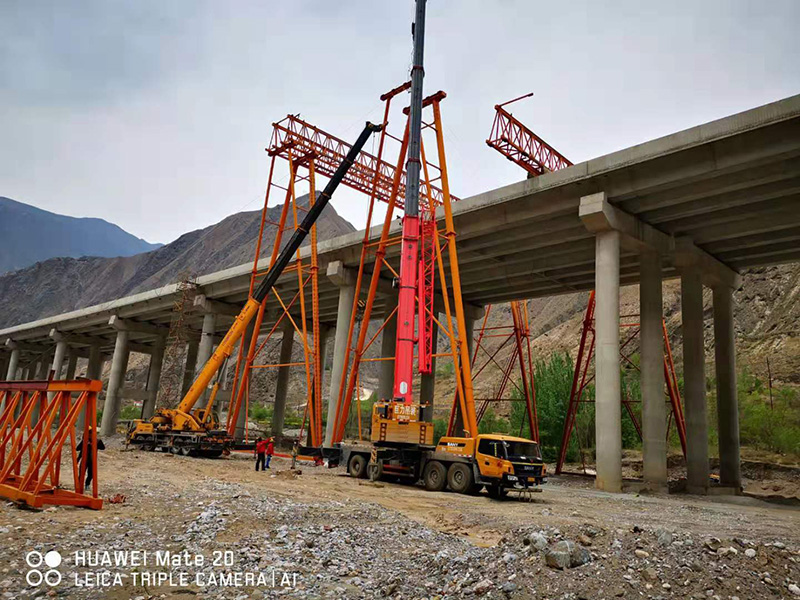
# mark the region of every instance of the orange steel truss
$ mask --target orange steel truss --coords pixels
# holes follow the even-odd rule
[[[562,472],[570,439],[580,404],[594,401],[584,399],[584,391],[594,378],[594,374],[590,374],[590,368],[595,346],[595,326],[594,322],[595,292],[591,291],[584,319],[580,343],[574,372],[570,398],[565,421],[559,457],[556,468],[557,475]],[[668,400],[670,408],[667,437],[674,419],[684,455],[686,455],[686,427],[673,357],[666,326],[662,319],[662,324],[665,354],[663,368]],[[639,323],[634,321],[639,315],[621,315],[621,329],[628,329],[628,335],[620,345],[620,356],[625,363],[638,371],[639,367],[631,360],[629,347],[639,334]],[[642,434],[641,426],[633,410],[631,399],[623,396],[621,400],[641,440]]]
[[[299,290],[290,298],[285,298],[274,287],[270,293],[280,307],[279,314],[263,341],[259,342],[267,301],[262,302],[256,317],[251,338],[247,340],[243,337],[239,347],[227,423],[229,435],[235,435],[240,411],[249,412],[251,377],[254,369],[304,366],[307,396],[303,427],[307,419],[310,444],[319,445],[322,439],[322,414],[321,401],[322,361],[320,343],[317,242],[317,230],[315,224],[310,231],[310,258],[304,262],[298,249],[295,262],[284,272],[295,271]],[[294,233],[302,220],[301,212],[305,212],[316,201],[316,152],[310,151],[295,152],[299,145],[290,143],[278,143],[278,124],[274,124],[273,141],[267,151],[270,157],[269,176],[261,215],[259,235],[256,242],[249,292],[251,296],[258,283],[274,264],[280,252],[287,232]],[[256,360],[278,330],[290,335],[298,334],[303,348],[303,361],[299,363],[277,364],[259,364]],[[280,215],[277,221],[269,218],[269,197],[274,187],[284,192]],[[258,261],[267,231],[274,234],[270,259],[266,269],[259,269]],[[288,184],[284,188],[275,181],[276,162],[278,158],[284,159],[288,166]],[[297,192],[297,183],[304,180],[308,187],[308,207],[301,204]],[[284,326],[287,322],[292,326],[289,333]],[[243,437],[248,438],[247,425]]]
[[[308,444],[315,447],[322,444],[323,392],[322,349],[317,335],[310,335],[308,326],[310,321],[312,333],[319,330],[319,310],[316,225],[310,232],[311,257],[304,264],[298,251],[296,262],[286,270],[296,270],[299,291],[290,298],[283,298],[273,289],[272,293],[279,306],[279,315],[263,340],[259,342],[267,302],[263,302],[255,320],[251,339],[239,345],[227,423],[228,434],[234,435],[241,410],[249,411],[250,383],[254,369],[304,366],[306,382],[307,398],[301,434],[308,422]],[[306,182],[311,203],[315,200],[316,175],[331,176],[351,148],[350,144],[295,115],[290,115],[275,124],[267,153],[270,158],[269,174],[250,282],[250,294],[276,260],[287,232],[292,233],[301,221],[297,214],[307,209],[298,203],[297,183]],[[387,132],[384,126],[381,136],[377,156],[362,151],[342,181],[345,186],[370,196],[366,230],[369,231],[376,200],[402,210],[406,176],[400,162],[400,168],[382,159],[387,138],[402,142]],[[299,336],[303,349],[303,362],[282,364],[257,364],[258,356],[286,321]],[[434,258],[433,230],[430,219],[423,227],[423,248],[427,253],[429,267],[420,292],[431,306],[433,301],[432,287]],[[428,180],[428,189],[421,202],[424,213],[432,216],[436,208],[444,203],[445,191]],[[284,192],[282,207],[278,220],[269,219],[268,210],[270,195],[274,187]],[[266,269],[258,269],[257,264],[267,232],[275,232],[271,256]],[[424,358],[430,366],[432,312],[427,310],[423,334],[424,346],[428,351]],[[276,164],[278,157],[288,163],[288,183],[285,187],[276,183]],[[391,99],[410,88],[410,83],[405,83],[380,97],[386,103],[385,126]],[[424,163],[425,171],[440,169],[434,164]],[[369,247],[365,243],[362,261]],[[300,318],[290,314],[292,309]],[[249,433],[245,427],[245,439]]]
[[[475,398],[478,424],[482,419],[491,403],[520,401],[525,403],[526,410],[525,418],[521,424],[519,436],[526,423],[532,440],[539,442],[539,433],[534,384],[534,377],[527,306],[525,301],[511,301],[510,306],[513,324],[489,327],[488,321],[492,305],[487,306],[481,328],[475,340],[472,362],[473,387],[477,388],[481,375],[491,372],[492,368],[501,371],[501,378],[489,398]],[[506,393],[510,385],[519,393],[520,399],[506,398]],[[503,362],[498,356],[509,346],[512,350]],[[520,379],[518,384],[513,378],[513,373],[518,370]],[[452,412],[449,430],[453,428]],[[478,362],[479,355],[484,360]]]
[[[469,357],[466,341],[465,324],[451,203],[456,200],[450,193],[444,148],[440,104],[447,95],[441,91],[424,99],[423,106],[432,109],[432,120],[423,121],[423,133],[431,133],[435,136],[437,164],[426,159],[424,139],[421,147],[422,181],[420,198],[421,220],[421,264],[417,299],[423,307],[416,331],[418,369],[420,373],[430,372],[433,355],[432,327],[434,322],[450,344],[450,351],[435,356],[450,356],[454,362],[461,411],[465,416],[465,430],[477,433]],[[335,444],[343,440],[352,400],[358,395],[360,366],[371,360],[364,355],[398,310],[390,311],[376,332],[370,335],[368,330],[382,273],[395,280],[400,276],[386,258],[387,247],[400,242],[388,236],[396,208],[402,208],[404,163],[408,147],[408,119],[402,137],[395,137],[387,132],[391,102],[396,95],[408,89],[407,83],[381,96],[385,104],[383,125],[375,164],[382,166],[371,173],[367,221],[355,284],[356,300],[353,305],[347,338],[347,345],[338,397],[330,399],[337,407],[331,443]],[[373,242],[369,236],[376,200],[386,201],[388,205],[379,240]],[[383,156],[389,139],[399,142],[398,156],[394,167],[384,168]],[[444,320],[433,310],[434,288],[437,281],[444,308]],[[439,230],[435,217],[436,207],[442,207],[445,221],[444,230]],[[370,279],[365,299],[361,301],[366,279]],[[449,280],[445,262],[445,257],[449,266]],[[395,360],[393,356],[377,360]]]
[[[80,379],[71,381],[12,381],[0,382],[0,459],[0,497],[38,508],[46,504],[79,506],[99,510],[104,502],[98,495],[96,405],[97,395],[102,389],[101,381]],[[61,483],[62,454],[66,446],[71,466],[73,490],[65,489]],[[79,461],[75,426],[81,411],[85,411],[81,450],[84,460]],[[92,468],[93,476],[91,493],[83,489],[88,463]],[[91,438],[91,452],[86,453]]]

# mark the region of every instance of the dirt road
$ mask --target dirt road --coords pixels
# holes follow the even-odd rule
[[[217,597],[364,598],[632,598],[648,597],[791,598],[794,585],[800,585],[800,511],[745,498],[706,498],[690,496],[613,495],[593,490],[585,480],[553,480],[530,502],[430,492],[409,485],[353,480],[341,471],[301,464],[299,476],[289,470],[287,460],[275,459],[271,471],[256,473],[248,456],[209,460],[113,449],[100,455],[102,496],[125,495],[124,504],[107,504],[100,513],[61,507],[35,512],[0,504],[0,530],[6,543],[0,549],[0,595],[30,597],[45,594],[79,598]],[[60,584],[32,586],[24,579],[31,569],[25,555],[32,550],[42,554],[55,549],[63,556]],[[587,564],[563,571],[546,566],[546,551],[563,539],[587,547],[592,560]],[[182,560],[156,565],[156,553],[167,551],[205,557],[205,564]],[[150,553],[146,565],[117,564],[123,556],[129,564],[134,551]],[[110,564],[93,565],[87,557],[113,551]]]

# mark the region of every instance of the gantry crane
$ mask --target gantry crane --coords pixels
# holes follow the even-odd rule
[[[153,449],[166,448],[186,454],[219,456],[233,444],[233,438],[226,429],[221,429],[212,415],[213,402],[218,388],[218,376],[223,365],[232,354],[237,341],[241,338],[248,325],[256,315],[280,276],[289,264],[293,255],[299,248],[370,136],[383,127],[368,122],[356,141],[329,180],[325,188],[310,207],[303,220],[275,261],[269,271],[250,297],[230,328],[198,375],[177,408],[160,408],[149,420],[133,420],[128,435],[128,443]],[[202,408],[194,408],[216,376],[217,380],[213,385],[207,404]]]

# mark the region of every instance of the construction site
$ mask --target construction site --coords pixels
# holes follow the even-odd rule
[[[789,357],[800,355],[796,325],[752,341],[779,301],[753,289],[769,276],[794,282],[778,286],[788,315],[797,316],[800,254],[800,94],[575,164],[517,116],[536,98],[524,88],[516,98],[498,98],[482,144],[486,165],[511,163],[518,181],[466,197],[458,196],[448,145],[460,123],[448,121],[448,91],[430,88],[426,52],[426,2],[408,3],[410,69],[391,87],[373,90],[382,108],[351,132],[338,132],[299,114],[277,115],[264,142],[266,185],[243,258],[219,271],[189,263],[167,283],[0,328],[0,568],[1,597],[134,598],[260,598],[535,599],[690,598],[723,600],[800,597],[800,382]],[[342,192],[363,217],[363,228],[343,224],[329,203]],[[769,426],[755,423],[755,397],[772,411]],[[767,429],[776,441],[768,450],[750,440]],[[767,347],[768,387],[755,349]]]

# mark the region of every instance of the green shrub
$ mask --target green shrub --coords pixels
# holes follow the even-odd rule
[[[251,404],[249,408],[249,418],[257,422],[268,422],[272,420],[274,409],[273,405]]]
[[[434,428],[434,436],[433,444],[438,445],[440,438],[446,435],[447,430],[448,426],[448,421],[443,418],[436,418],[433,420]]]

